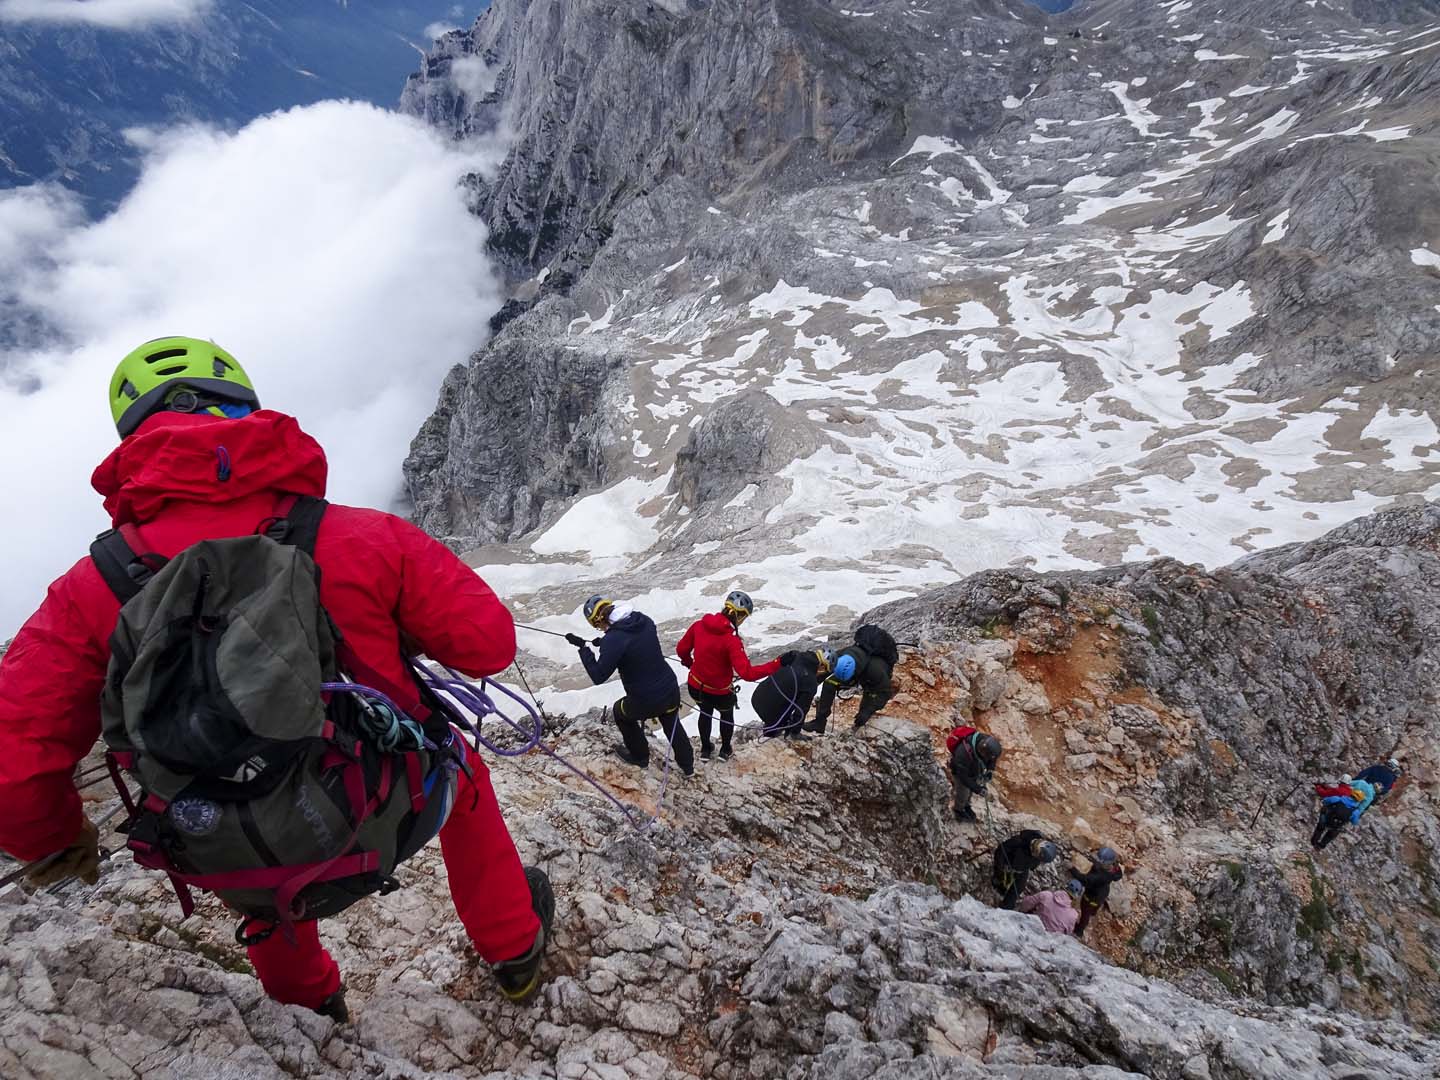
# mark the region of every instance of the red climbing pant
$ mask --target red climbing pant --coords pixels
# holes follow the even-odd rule
[[[485,766],[479,755],[470,749],[467,759],[474,775],[474,787],[461,775],[453,811],[439,835],[454,906],[478,954],[490,964],[522,956],[533,944],[540,928],[518,853],[506,827]],[[294,945],[278,930],[265,940],[248,948],[248,956],[267,994],[278,1002],[316,1008],[341,985],[339,968],[320,942],[316,921],[296,924]],[[246,927],[247,934],[263,929],[265,923],[253,922]]]

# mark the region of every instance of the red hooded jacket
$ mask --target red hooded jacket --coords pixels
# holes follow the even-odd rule
[[[763,680],[781,667],[778,659],[759,666],[752,666],[742,641],[729,618],[721,612],[702,617],[689,628],[678,644],[677,655],[690,671],[688,683],[691,687],[716,695],[729,695],[735,677],[750,681]]]
[[[18,633],[0,666],[0,848],[23,860],[34,860],[67,846],[80,830],[81,802],[72,779],[74,767],[92,748],[101,732],[98,704],[120,605],[87,555],[51,585],[44,603]],[[163,412],[149,418],[97,468],[91,480],[115,524],[134,523],[148,550],[169,558],[198,540],[252,534],[286,495],[323,495],[328,470],[322,449],[290,416],[263,410],[239,420]],[[513,619],[488,586],[449,549],[399,517],[373,510],[331,505],[322,522],[314,554],[321,569],[321,600],[362,662],[397,685],[411,686],[400,651],[402,631],[430,656],[475,677],[497,673],[515,658]],[[229,478],[221,481],[218,461],[228,453]]]

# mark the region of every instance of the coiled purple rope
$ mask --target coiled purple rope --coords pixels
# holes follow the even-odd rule
[[[482,678],[478,686],[442,663],[443,676],[438,675],[413,657],[408,660],[417,677],[433,691],[447,695],[476,718],[473,722],[467,716],[456,714],[455,718],[483,745],[499,757],[518,757],[538,748],[593,788],[620,811],[630,825],[638,832],[646,832],[658,821],[668,781],[670,760],[667,755],[654,814],[646,821],[642,821],[632,808],[616,797],[596,780],[543,742],[543,717],[537,707],[503,685]],[[477,722],[494,715],[527,740],[519,749],[507,750],[485,739]],[[502,712],[487,692],[487,688],[493,688],[520,705],[530,717],[530,727]]]

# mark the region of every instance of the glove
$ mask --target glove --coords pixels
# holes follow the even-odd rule
[[[36,888],[47,886],[73,876],[81,879],[84,883],[92,885],[98,881],[98,871],[100,859],[98,845],[98,830],[87,818],[82,816],[82,825],[76,837],[56,858],[27,874],[27,881]]]
[[[574,633],[568,633],[564,636],[568,643],[578,648],[586,646],[587,644],[586,640]]]
[[[591,640],[590,644],[598,648],[603,642],[603,636],[595,638]]]
[[[791,650],[784,653],[779,657],[779,661],[782,667],[787,667],[794,663],[798,656],[797,651]]]

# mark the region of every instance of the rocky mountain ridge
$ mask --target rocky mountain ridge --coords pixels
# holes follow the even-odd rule
[[[464,944],[434,845],[403,870],[401,891],[370,900],[323,924],[324,938],[345,970],[355,1022],[347,1026],[263,999],[215,902],[183,922],[164,879],[137,868],[123,851],[105,864],[98,888],[0,894],[0,1067],[6,1076],[643,1078],[760,1077],[1255,1080],[1425,1078],[1440,1066],[1430,1010],[1435,996],[1437,735],[1433,711],[1412,722],[1434,693],[1440,505],[1364,518],[1325,538],[1213,573],[1164,561],[1086,574],[986,573],[871,614],[921,642],[901,663],[902,696],[865,730],[792,746],[742,733],[737,757],[683,781],[656,762],[644,774],[612,762],[610,722],[598,712],[553,725],[549,742],[630,805],[630,821],[548,756],[493,761],[492,777],[525,860],[545,865],[561,898],[547,984],[531,1005],[505,1005]],[[1074,856],[1107,841],[1122,847],[1128,873],[1084,943],[1045,933],[1036,918],[989,908],[989,852],[997,838],[1025,826],[1042,829]],[[1398,740],[1410,772],[1393,797],[1319,856],[1308,852],[1309,799],[1280,800],[1290,778],[1386,752]],[[953,823],[941,761],[947,724],[965,717],[1001,734],[1008,747],[978,827]],[[1390,702],[1396,666],[1414,674],[1401,702]],[[1275,722],[1281,699],[1300,715],[1293,726]],[[1059,882],[1043,869],[1033,887]],[[1246,827],[1257,806],[1265,827]]]

